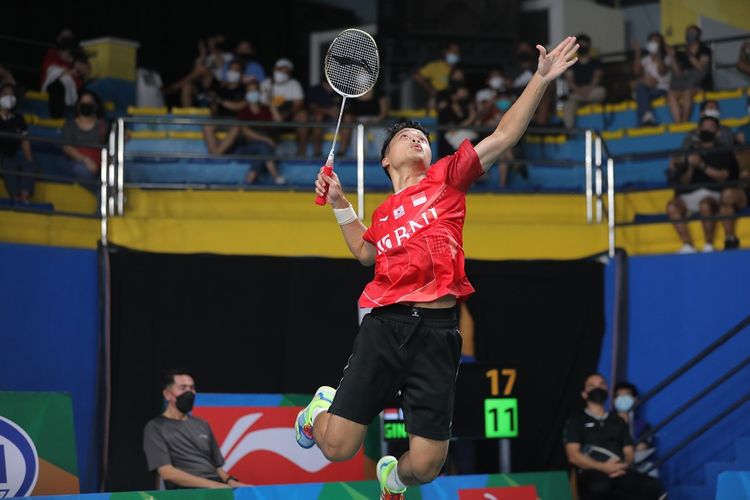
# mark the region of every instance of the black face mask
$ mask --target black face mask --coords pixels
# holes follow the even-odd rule
[[[596,388],[589,391],[587,397],[588,401],[597,404],[603,404],[608,398],[608,393],[605,389],[601,388]]]
[[[701,142],[706,143],[710,143],[714,142],[715,138],[715,133],[707,130],[701,130],[699,133],[699,138]]]
[[[80,114],[84,116],[90,116],[94,114],[96,110],[96,106],[94,104],[86,103],[82,103],[79,107]]]
[[[186,391],[176,398],[175,405],[180,412],[184,414],[189,413],[193,409],[195,398],[195,393],[191,391]]]

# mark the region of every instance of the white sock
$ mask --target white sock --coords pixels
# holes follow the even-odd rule
[[[319,407],[317,408],[315,408],[312,413],[312,420],[313,426],[316,419],[319,414],[327,411],[327,409]]]
[[[398,467],[394,467],[391,472],[387,478],[386,485],[388,489],[392,492],[400,492],[406,489],[406,485],[402,482],[398,476]]]

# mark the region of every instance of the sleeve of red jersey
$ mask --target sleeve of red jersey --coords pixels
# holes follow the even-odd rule
[[[464,140],[454,154],[447,157],[442,160],[448,162],[445,166],[445,175],[446,183],[462,191],[467,191],[474,182],[484,174],[479,158],[473,146],[470,141]]]
[[[373,213],[373,219],[371,222],[371,224],[362,235],[362,239],[374,245],[376,245],[376,241],[374,237],[374,220],[375,216]]]

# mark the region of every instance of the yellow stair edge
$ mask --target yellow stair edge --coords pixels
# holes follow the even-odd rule
[[[170,110],[172,114],[178,116],[210,116],[210,108],[189,107],[185,108],[181,107],[174,107]]]
[[[128,106],[127,111],[128,115],[139,116],[163,116],[168,114],[168,109],[165,107],[144,107]]]
[[[639,137],[653,135],[660,135],[665,133],[666,128],[663,124],[658,126],[648,127],[631,128],[627,128],[626,132],[629,137]]]

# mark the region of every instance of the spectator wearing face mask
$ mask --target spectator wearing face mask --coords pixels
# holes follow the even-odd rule
[[[492,128],[496,127],[500,120],[513,103],[515,96],[505,89],[498,91],[489,88],[485,88],[478,91],[476,95],[476,115],[475,126],[485,128]],[[518,151],[514,148],[510,148],[502,154],[498,161],[499,181],[499,187],[502,189],[506,187],[508,183],[508,176],[510,171],[514,171],[527,178],[527,170],[525,165],[519,164],[513,162],[517,156]]]
[[[608,384],[602,375],[595,373],[586,378],[581,396],[585,403],[585,410],[573,413],[567,420],[564,427],[563,440],[567,457],[570,464],[575,467],[578,480],[578,495],[581,500],[605,500],[613,498],[637,498],[643,500],[654,500],[661,499],[664,493],[658,480],[632,469],[635,454],[632,437],[626,422],[614,412],[608,412],[605,407],[605,403],[608,398]]]
[[[289,59],[283,58],[276,61],[272,77],[265,80],[260,84],[261,100],[264,104],[276,107],[282,120],[286,122],[296,121],[301,122],[307,121],[308,115],[304,106],[304,93],[303,88],[299,81],[292,77],[294,65]],[[296,129],[297,141],[297,156],[305,156],[307,152],[307,143],[309,135],[309,129],[301,127]]]
[[[75,117],[66,121],[62,130],[63,139],[66,143],[63,147],[63,152],[72,162],[71,168],[73,176],[77,179],[84,181],[84,187],[94,192],[99,192],[96,183],[99,179],[101,163],[101,149],[97,148],[75,145],[79,144],[99,144],[104,145],[108,136],[108,126],[103,117],[102,106],[99,98],[94,92],[86,90],[81,93],[75,107]]]
[[[711,76],[710,67],[712,54],[710,49],[701,42],[701,29],[694,25],[686,27],[686,49],[675,52],[672,47],[667,46],[667,52],[671,60],[673,74],[668,95],[668,102],[673,119],[675,123],[686,122],[690,120],[695,95],[701,90],[711,90]]]
[[[48,50],[43,59],[41,71],[42,78],[41,89],[49,94],[48,103],[50,118],[62,118],[65,114],[66,109],[71,108],[76,104],[79,92],[83,89],[84,83],[90,72],[90,67],[87,56],[70,30],[63,30],[58,37],[56,46]]]
[[[649,459],[655,452],[655,437],[652,435],[642,439],[651,429],[650,424],[639,415],[635,407],[638,402],[638,389],[631,383],[626,381],[622,381],[615,384],[614,393],[615,398],[613,404],[617,413],[628,425],[631,435],[635,442],[634,467],[639,471],[643,472],[649,469],[652,463]],[[658,471],[655,469],[647,473],[654,477],[658,477]]]
[[[238,42],[232,54],[225,58],[220,74],[220,81],[226,81],[230,63],[235,60],[243,61],[244,67],[241,80],[243,84],[252,79],[258,82],[262,82],[266,79],[266,75],[264,69],[255,59],[255,50],[253,44],[246,40]]]
[[[244,69],[244,60],[235,59],[229,63],[225,78],[211,94],[212,110],[216,116],[223,117],[236,117],[238,112],[245,106],[245,87],[242,81],[242,77]]]
[[[33,192],[34,178],[30,174],[34,174],[33,157],[29,141],[15,138],[0,137],[0,169],[5,182],[6,189],[12,200],[24,204],[28,203]],[[25,135],[27,131],[27,125],[22,115],[15,112],[16,101],[14,84],[4,83],[0,88],[0,132]],[[17,172],[21,175],[15,174],[8,172]]]
[[[151,420],[146,424],[143,434],[143,447],[149,470],[157,474],[163,481],[166,489],[209,488],[228,488],[245,486],[223,469],[224,459],[209,424],[205,421],[190,414],[193,408],[196,394],[195,383],[191,373],[184,369],[165,370],[162,385],[162,395],[166,403],[165,411]]]
[[[465,128],[471,125],[477,119],[471,92],[466,84],[463,70],[459,68],[452,68],[450,75],[450,83],[448,88],[438,93],[436,98],[437,118],[438,125],[455,125],[456,129],[438,131],[438,155],[443,156],[453,153],[464,139],[474,140],[477,136],[476,132]]]
[[[179,102],[182,107],[190,107],[194,105],[208,106],[208,92],[218,89],[218,83],[222,78],[222,70],[226,61],[227,67],[232,55],[224,52],[223,47],[225,40],[224,35],[218,34],[198,42],[198,54],[194,62],[193,67],[189,73],[165,89],[165,94],[179,93]]]
[[[645,126],[655,125],[656,121],[651,104],[652,100],[667,95],[671,78],[671,58],[667,55],[665,42],[663,36],[657,32],[649,34],[646,48],[647,54],[643,55],[640,44],[636,41],[634,45],[635,52],[633,72],[636,79],[633,83],[637,106],[638,123]]]
[[[256,160],[252,162],[246,178],[246,184],[254,184],[265,170],[273,177],[275,185],[286,185],[286,179],[280,175],[276,162],[271,158],[275,152],[276,144],[271,135],[261,127],[253,126],[242,126],[240,132],[246,143],[238,148],[238,152],[244,154],[264,155],[270,158],[263,160]],[[260,89],[258,83],[254,80],[250,80],[246,86],[245,107],[239,112],[238,119],[256,122],[277,122],[281,121],[278,111],[273,107],[260,103]]]
[[[589,36],[584,34],[578,34],[577,39],[579,45],[578,54],[578,62],[567,71],[564,76],[569,89],[569,95],[563,106],[563,120],[567,128],[572,128],[575,124],[576,112],[579,104],[600,103],[606,98],[606,91],[601,82],[603,75],[603,69],[600,60],[591,55],[591,40]]]
[[[447,89],[449,85],[451,72],[461,59],[459,46],[455,43],[449,43],[443,53],[443,57],[429,62],[423,66],[415,73],[413,77],[416,83],[425,90],[428,96],[428,108],[432,108],[438,93]]]
[[[730,151],[714,150],[717,146],[716,139],[720,121],[710,116],[704,116],[699,123],[699,142],[694,152],[689,154],[685,163],[670,165],[667,175],[669,180],[677,185],[674,198],[667,204],[667,213],[682,243],[678,253],[696,253],[691,236],[684,221],[687,215],[698,212],[702,217],[715,216],[719,209],[719,203],[723,189],[720,183],[737,181],[739,170],[735,155]],[[715,221],[703,219],[702,223],[705,242],[703,252],[710,252],[714,251]]]

